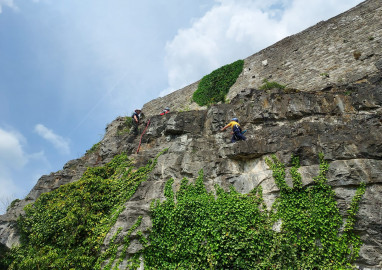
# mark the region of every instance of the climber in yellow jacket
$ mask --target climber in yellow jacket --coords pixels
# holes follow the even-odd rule
[[[231,141],[231,143],[233,143],[240,140],[246,140],[246,137],[243,135],[242,130],[240,126],[238,118],[233,118],[230,123],[229,123],[224,127],[220,130],[223,131],[230,127],[232,127],[233,135]]]

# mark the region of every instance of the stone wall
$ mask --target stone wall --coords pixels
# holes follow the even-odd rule
[[[195,103],[191,101],[192,96],[193,92],[198,88],[199,81],[196,82],[181,89],[171,93],[163,97],[160,97],[149,102],[144,105],[142,110],[145,115],[148,116],[156,115],[160,114],[165,107],[169,107],[171,111],[186,111],[198,109],[204,109],[200,107]]]
[[[382,58],[382,6],[380,0],[368,0],[352,9],[326,21],[317,24],[295,35],[288,37],[265,49],[245,59],[244,71],[230,91],[227,98],[233,98],[241,89],[249,87],[254,88],[260,88],[264,79],[277,82],[302,91],[309,91],[326,88],[331,85],[341,85],[363,79],[373,73],[378,72],[375,63]]]
[[[382,58],[382,6],[380,0],[367,0],[354,8],[326,21],[321,22],[297,34],[290,36],[263,50],[245,59],[245,63],[243,71],[236,82],[231,88],[226,98],[233,99],[243,88],[259,88],[265,79],[287,85],[287,87],[307,91],[322,89],[332,85],[341,85],[363,79],[377,71],[375,63]],[[149,102],[144,105],[143,110],[146,115],[157,115],[165,106],[170,106],[172,110],[179,111],[190,109],[200,109],[197,104],[191,102],[192,94],[197,88],[198,81],[188,86],[168,95]]]

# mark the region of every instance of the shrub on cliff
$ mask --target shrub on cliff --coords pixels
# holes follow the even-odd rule
[[[224,66],[203,77],[198,86],[198,89],[194,93],[192,98],[198,105],[203,106],[216,103],[225,101],[225,97],[228,92],[230,88],[236,81],[243,69],[244,64],[244,60],[239,60],[235,62]]]
[[[281,89],[285,89],[286,86],[274,81],[270,82],[266,79],[263,80],[263,85],[259,88],[262,90],[269,90],[274,88]]]

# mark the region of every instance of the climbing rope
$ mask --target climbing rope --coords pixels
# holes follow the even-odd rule
[[[146,126],[144,130],[141,135],[140,140],[137,151],[138,154],[141,145],[142,139],[142,138],[148,127],[150,123],[150,119],[149,118]]]

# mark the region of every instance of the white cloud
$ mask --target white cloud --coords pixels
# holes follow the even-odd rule
[[[15,184],[9,173],[3,170],[0,173],[0,186],[2,187],[0,190],[0,214],[2,214],[12,199],[13,200],[16,196],[16,194],[18,194],[22,191]]]
[[[24,152],[23,147],[26,142],[25,138],[19,133],[15,131],[7,131],[0,128],[0,207],[0,215],[4,213],[7,207],[11,201],[17,198],[24,198],[30,189],[36,183],[38,178],[46,171],[46,168],[50,168],[50,164],[43,151],[30,154]],[[40,168],[42,163],[45,169]]]
[[[177,34],[166,46],[166,62],[168,70],[168,77],[169,89],[161,93],[162,95],[180,88],[201,78],[202,76],[223,65],[248,56],[256,51],[269,45],[286,35],[285,29],[275,20],[271,19],[269,14],[263,10],[264,4],[253,1],[243,1],[225,0],[216,5],[200,19],[195,20],[191,28],[179,30]]]
[[[23,167],[28,161],[25,153],[22,148],[22,144],[25,140],[22,135],[14,131],[7,131],[0,128],[0,168],[8,167],[17,169]]]
[[[24,137],[16,131],[8,131],[0,128],[0,193],[0,213],[6,209],[6,203],[11,199],[9,198],[14,198],[15,194],[19,194],[21,190],[15,183],[12,177],[12,172],[21,170],[28,162],[28,156],[23,150],[22,146],[25,141]]]
[[[250,0],[215,0],[217,4],[202,17],[195,20],[189,29],[180,29],[175,37],[166,44],[166,65],[168,72],[168,82],[169,88],[161,92],[162,96],[196,81],[213,70],[221,66],[247,57],[287,36],[302,30],[318,22],[329,18],[343,12],[361,2],[361,0],[313,0],[309,1],[299,0],[272,0],[268,1]]]
[[[69,140],[66,139],[56,134],[51,130],[41,124],[37,124],[35,127],[35,132],[36,132],[42,137],[48,141],[53,144],[53,146],[63,154],[68,154],[70,153]]]
[[[18,10],[18,7],[15,5],[13,0],[0,0],[0,13],[2,13],[2,7],[5,6],[6,6],[15,10]]]
[[[304,30],[304,29],[317,23],[322,20],[326,20],[343,12],[353,7],[362,2],[362,0],[319,0],[306,1],[302,0],[293,0],[290,5],[285,11],[282,19],[279,23],[286,26],[289,32],[293,33]]]

